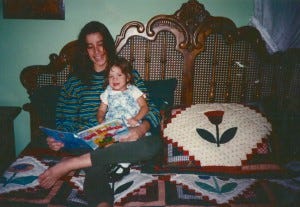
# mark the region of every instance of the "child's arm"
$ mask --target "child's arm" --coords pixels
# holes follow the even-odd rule
[[[104,120],[107,109],[107,105],[102,102],[101,103],[98,109],[97,115],[97,119],[99,123],[102,123]]]
[[[143,119],[146,114],[147,114],[149,110],[145,97],[144,99],[144,95],[140,96],[137,100],[137,101],[140,107],[140,109],[136,116],[135,116],[128,120],[128,123],[132,126],[133,126],[137,125],[139,121]]]

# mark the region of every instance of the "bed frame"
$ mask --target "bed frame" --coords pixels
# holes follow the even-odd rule
[[[135,21],[125,24],[116,38],[115,43],[118,54],[127,58],[139,72],[145,80],[166,80],[172,78],[176,78],[178,82],[175,91],[174,108],[185,107],[200,103],[239,103],[247,105],[258,106],[272,123],[272,130],[276,136],[270,138],[281,137],[284,143],[292,133],[297,140],[299,133],[299,82],[300,76],[299,49],[294,49],[269,55],[259,32],[255,28],[248,26],[237,28],[233,21],[225,17],[216,17],[209,14],[201,3],[195,0],[188,0],[174,14],[153,16],[146,24]],[[172,178],[172,171],[168,174],[160,175],[158,170],[153,173],[155,180],[128,192],[116,206],[172,206],[187,206],[206,205],[208,201],[212,206],[275,206],[280,205],[282,200],[291,202],[282,206],[292,206],[291,203],[299,203],[299,191],[294,191],[257,177],[251,174],[249,180],[255,180],[249,187],[233,197],[225,204],[218,205],[211,197],[206,197],[207,193],[203,193],[204,188],[217,185],[217,190],[227,193],[235,187],[239,181],[230,175],[225,180],[217,174],[197,176],[199,186],[203,190],[195,190],[185,183],[177,184]],[[59,53],[50,55],[50,63],[46,65],[32,65],[23,69],[20,76],[21,81],[30,98],[39,88],[46,86],[61,86],[71,71],[77,46],[77,41],[71,41],[62,47]],[[46,190],[37,187],[32,191],[27,189],[0,195],[0,206],[17,206],[13,203],[34,203],[38,206],[69,206],[69,196],[76,192],[75,200],[82,197],[82,191],[78,191],[73,182],[69,181],[72,176],[80,178],[80,173],[76,171],[58,181],[53,188]],[[28,164],[36,163],[31,160],[37,159],[47,165],[53,164],[63,157],[69,155],[66,151],[55,152],[39,143],[34,145],[30,144],[17,158],[29,159]],[[258,147],[252,150],[257,150],[244,166],[259,167],[261,175],[275,175],[282,172],[280,167],[271,160],[268,153],[257,153]],[[31,143],[37,143],[41,132],[38,127],[41,122],[41,118],[33,102],[29,101],[22,108],[30,113]],[[132,180],[122,179],[123,185],[118,185],[123,190],[137,180],[135,176],[150,176],[151,172],[133,174]],[[183,165],[178,166],[176,176],[185,176]],[[279,146],[283,143],[272,146],[273,152],[280,158]],[[192,196],[185,200],[177,192],[177,187],[182,187],[183,195]],[[195,168],[193,173],[198,173],[206,167]],[[261,154],[268,161],[263,163],[259,159]],[[12,181],[11,174],[2,179]],[[18,170],[18,168],[10,167],[7,171]],[[268,144],[260,143],[262,147],[266,146],[268,152]],[[174,148],[178,147],[177,152],[181,149],[172,142]],[[163,166],[155,165],[163,169],[170,170]],[[299,145],[291,144],[297,150]],[[223,197],[217,192],[217,199]],[[224,185],[219,187],[217,181]],[[285,199],[280,199],[284,196],[290,196]]]

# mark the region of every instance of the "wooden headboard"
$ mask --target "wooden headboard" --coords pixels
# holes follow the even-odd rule
[[[185,3],[173,15],[157,15],[150,19],[147,24],[135,21],[130,22],[124,25],[115,41],[117,52],[122,56],[126,57],[140,73],[145,80],[154,80],[176,78],[178,83],[175,93],[175,105],[187,106],[198,103],[217,102],[230,102],[241,103],[254,102],[273,94],[274,65],[271,61],[259,32],[255,28],[248,26],[237,28],[233,21],[225,17],[219,17],[211,16],[209,12],[205,10],[204,6],[195,0],[190,0]],[[65,81],[67,76],[72,69],[72,64],[77,46],[75,41],[71,41],[62,48],[58,55],[50,54],[50,63],[46,65],[35,65],[24,68],[20,76],[21,81],[30,96],[36,88],[48,85],[62,85]],[[38,118],[29,102],[22,107],[30,113],[32,138],[37,134]]]

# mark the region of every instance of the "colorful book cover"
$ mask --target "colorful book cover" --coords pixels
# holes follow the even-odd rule
[[[128,133],[128,129],[124,121],[124,120],[118,119],[103,123],[93,127],[77,133],[66,132],[48,128],[46,127],[40,126],[40,129],[48,136],[52,137],[58,141],[64,142],[64,147],[68,149],[72,149],[77,148],[85,149],[86,148],[94,150],[99,147],[105,147],[106,145],[118,142],[119,138],[127,133]]]

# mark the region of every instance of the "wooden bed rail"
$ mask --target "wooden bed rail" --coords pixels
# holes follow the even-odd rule
[[[260,99],[261,95],[265,96],[270,94],[269,90],[261,91],[264,89],[259,83],[260,77],[269,77],[269,75],[262,72],[261,68],[268,64],[269,58],[265,45],[259,33],[255,28],[248,26],[237,28],[235,24],[228,18],[211,16],[199,2],[195,0],[191,0],[182,5],[181,8],[172,15],[159,15],[152,18],[145,25],[139,22],[133,21],[124,25],[116,39],[116,47],[118,52],[123,56],[127,57],[138,70],[144,75],[144,79],[149,80],[176,78],[180,81],[176,93],[175,104],[189,106],[189,105],[202,102],[247,102]],[[205,84],[197,83],[204,75],[208,81]],[[220,82],[220,74],[228,77]],[[240,80],[235,74],[240,74]],[[239,68],[243,66],[243,70]]]

